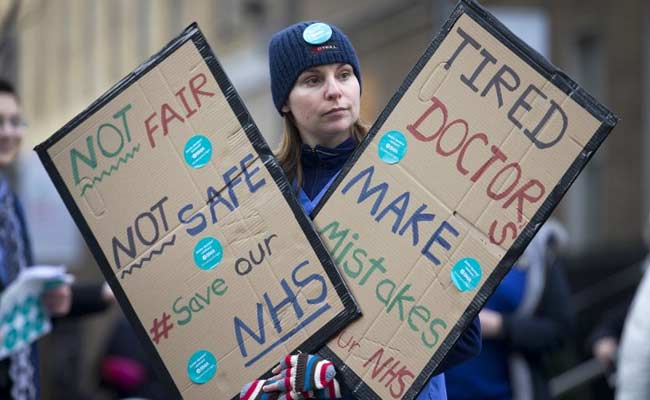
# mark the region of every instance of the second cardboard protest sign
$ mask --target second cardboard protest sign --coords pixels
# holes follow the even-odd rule
[[[360,313],[323,245],[299,205],[287,180],[195,24],[36,149],[132,324],[161,371],[183,398],[222,399],[237,397],[242,386],[270,370],[284,355],[299,350],[313,352]]]
[[[616,118],[560,72],[523,44],[473,1],[462,1],[372,128],[370,133],[314,214],[317,227],[362,309],[364,315],[331,341],[323,353],[341,365],[343,379],[359,398],[414,398],[473,318],[616,122]]]

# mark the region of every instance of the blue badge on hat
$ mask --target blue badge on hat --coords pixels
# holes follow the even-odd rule
[[[330,39],[332,35],[332,30],[330,26],[324,23],[314,23],[310,25],[304,30],[303,35],[303,39],[308,43],[314,45],[318,45],[324,43]]]

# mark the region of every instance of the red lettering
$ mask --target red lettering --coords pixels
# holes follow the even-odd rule
[[[456,119],[448,125],[444,127],[437,142],[436,147],[436,151],[443,156],[447,157],[451,155],[457,151],[461,148],[468,134],[468,125],[466,121],[462,119]],[[442,149],[442,143],[443,139],[450,128],[457,124],[461,124],[464,128],[462,139],[452,150],[446,151]]]
[[[350,338],[344,344],[343,339],[344,332],[342,332],[337,337],[336,341],[338,346],[342,349],[347,349],[348,354],[349,353],[356,347],[360,347],[360,346],[359,342],[355,340],[353,336],[350,336]]]
[[[180,98],[181,101],[187,113],[185,116],[187,118],[191,117],[193,115],[197,112],[197,109],[191,109],[184,94],[186,87],[182,87],[175,95]]]
[[[155,148],[155,142],[153,138],[153,134],[158,127],[158,125],[151,125],[151,120],[155,118],[157,114],[154,112],[145,120],[145,124],[146,132],[150,144],[152,148]]]
[[[163,135],[166,136],[169,131],[169,125],[173,120],[177,120],[182,123],[186,121],[169,103],[162,103],[160,110],[160,121],[153,121],[158,117],[158,113],[154,112],[145,120],[145,130],[151,147],[155,149],[155,141],[153,136],[157,129],[162,126]],[[205,74],[200,73],[189,80],[189,87],[197,107],[192,109],[185,94],[186,86],[183,87],[174,94],[181,102],[186,113],[185,118],[188,118],[196,114],[201,106],[200,96],[213,97],[215,93],[201,89],[207,84],[207,78]]]
[[[495,200],[499,200],[507,196],[514,188],[518,183],[521,177],[522,172],[520,167],[518,163],[510,163],[501,169],[493,178],[489,184],[487,188],[487,193],[489,197]],[[497,194],[493,189],[494,185],[502,174],[514,167],[516,173],[516,177],[512,183],[504,190]]]
[[[491,242],[500,245],[507,241],[516,239],[521,224],[524,220],[524,209],[525,203],[532,204],[538,202],[545,196],[545,186],[538,179],[531,179],[522,185],[523,170],[521,165],[515,161],[508,163],[508,156],[495,144],[490,145],[488,135],[483,132],[470,134],[470,127],[465,119],[458,118],[447,124],[450,117],[448,108],[441,100],[433,96],[430,104],[413,124],[406,125],[406,129],[418,140],[424,142],[430,142],[437,140],[435,144],[435,153],[447,158],[457,153],[455,163],[456,169],[463,175],[467,175],[474,169],[473,165],[480,165],[469,178],[471,182],[477,182],[486,175],[489,180],[485,191],[488,198],[498,201],[506,199],[501,208],[506,209],[515,203],[517,215],[517,220],[508,222],[493,221],[490,226],[488,235]],[[474,142],[479,142],[483,146],[490,146],[491,154],[487,160],[483,157],[472,157],[480,161],[469,161],[470,166],[465,165],[468,150]],[[375,365],[373,377],[384,369],[392,358],[381,366],[378,373],[379,364]],[[377,357],[381,358],[380,354],[376,353],[371,360]],[[496,81],[496,83],[503,83],[502,79]],[[500,90],[496,84],[495,88]],[[481,150],[480,155],[485,152]]]
[[[400,391],[394,391],[394,387],[392,384],[389,389],[391,394],[394,398],[401,398],[406,388],[405,377],[410,377],[412,380],[415,376],[406,366],[402,366],[400,370],[396,373],[397,377],[397,383]]]
[[[390,376],[389,380],[385,383],[386,387],[388,387],[393,381],[397,376],[395,369],[400,364],[400,360],[395,360],[395,361],[386,371],[379,381],[383,383],[384,379],[388,376]],[[392,356],[389,360],[393,360]]]
[[[168,123],[177,118],[180,122],[184,122],[184,119],[177,113],[173,109],[168,103],[164,103],[161,108],[161,121],[163,130],[163,134],[165,137],[168,133]]]
[[[380,348],[364,363],[363,367],[366,368],[376,359],[371,374],[371,378],[375,379],[390,363],[391,365],[378,381],[384,385],[384,387],[388,388],[392,397],[397,399],[401,398],[406,388],[405,378],[407,377],[414,378],[415,375],[404,365],[398,370],[396,370],[400,364],[400,361],[390,357],[382,363],[382,359],[384,352],[384,348]],[[389,376],[391,377],[384,383],[385,378]],[[395,387],[393,384],[397,384],[397,390]],[[381,368],[379,366],[381,362]]]
[[[467,150],[469,146],[473,141],[478,139],[482,140],[484,145],[487,145],[488,143],[487,135],[483,133],[476,133],[466,142],[458,156],[456,164],[458,171],[465,175],[469,172],[465,167],[464,169],[463,161]]]
[[[431,141],[435,139],[440,133],[446,124],[447,118],[447,108],[438,98],[434,96],[431,100],[432,104],[419,118],[413,125],[407,125],[407,130],[418,140],[425,142]],[[422,123],[432,112],[439,108],[442,114],[442,124],[434,134],[430,136],[426,136],[419,131],[419,127]]]
[[[489,233],[490,241],[495,244],[500,245],[507,239],[507,231],[510,230],[512,231],[511,240],[517,239],[516,238],[518,230],[514,222],[509,222],[505,224],[502,228],[500,232],[500,237],[497,239],[495,235],[498,222],[495,219],[490,226]]]
[[[203,95],[209,97],[215,96],[215,93],[206,91],[199,90],[207,83],[207,79],[204,73],[200,73],[192,78],[189,83],[190,89],[196,103],[198,107],[201,107],[201,103],[199,95]],[[203,81],[195,85],[195,82],[200,79]]]
[[[371,374],[371,378],[374,379],[386,366],[393,361],[393,357],[389,357],[381,366],[381,368],[378,368],[382,358],[384,352],[384,348],[381,348],[376,352],[364,363],[363,367],[366,368],[376,357],[377,360],[374,366]]]
[[[491,148],[493,155],[470,179],[472,182],[476,182],[483,174],[496,160],[500,160],[504,162],[507,160],[507,156],[496,146],[492,144]]]
[[[530,203],[534,203],[541,199],[545,193],[545,186],[536,179],[532,179],[520,188],[504,203],[503,208],[507,208],[517,199],[517,208],[518,222],[522,222],[523,212],[524,200],[530,201]],[[535,188],[539,191],[536,195],[530,195],[528,191]]]

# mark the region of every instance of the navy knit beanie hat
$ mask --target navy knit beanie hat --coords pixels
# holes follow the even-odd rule
[[[317,21],[305,21],[290,26],[276,33],[272,38],[269,45],[269,63],[271,83],[271,89],[274,103],[277,110],[282,115],[282,109],[296,80],[301,73],[309,68],[321,65],[337,63],[350,63],[361,87],[361,78],[359,64],[356,53],[350,41],[344,33],[335,26]]]

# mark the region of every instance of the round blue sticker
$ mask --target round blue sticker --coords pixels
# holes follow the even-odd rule
[[[223,255],[223,251],[221,243],[216,239],[212,237],[205,237],[197,243],[194,249],[194,260],[196,265],[203,270],[209,270],[217,266],[221,262]]]
[[[212,155],[212,146],[210,141],[206,136],[200,135],[195,135],[188,140],[184,148],[184,157],[187,164],[191,167],[197,169],[203,167],[209,163]]]
[[[451,271],[451,279],[455,286],[462,292],[471,290],[477,287],[480,282],[482,275],[481,267],[477,260],[470,258],[463,258],[455,264]]]
[[[408,144],[405,135],[398,131],[392,130],[383,135],[378,146],[378,154],[381,160],[389,164],[394,164],[402,160],[407,150]]]
[[[318,45],[327,42],[331,38],[332,34],[332,30],[330,26],[324,23],[313,23],[306,28],[303,32],[303,39],[308,43],[314,45]]]
[[[190,380],[199,384],[203,384],[209,381],[216,373],[218,366],[217,360],[213,354],[206,350],[199,350],[190,357],[187,366],[187,370]]]

